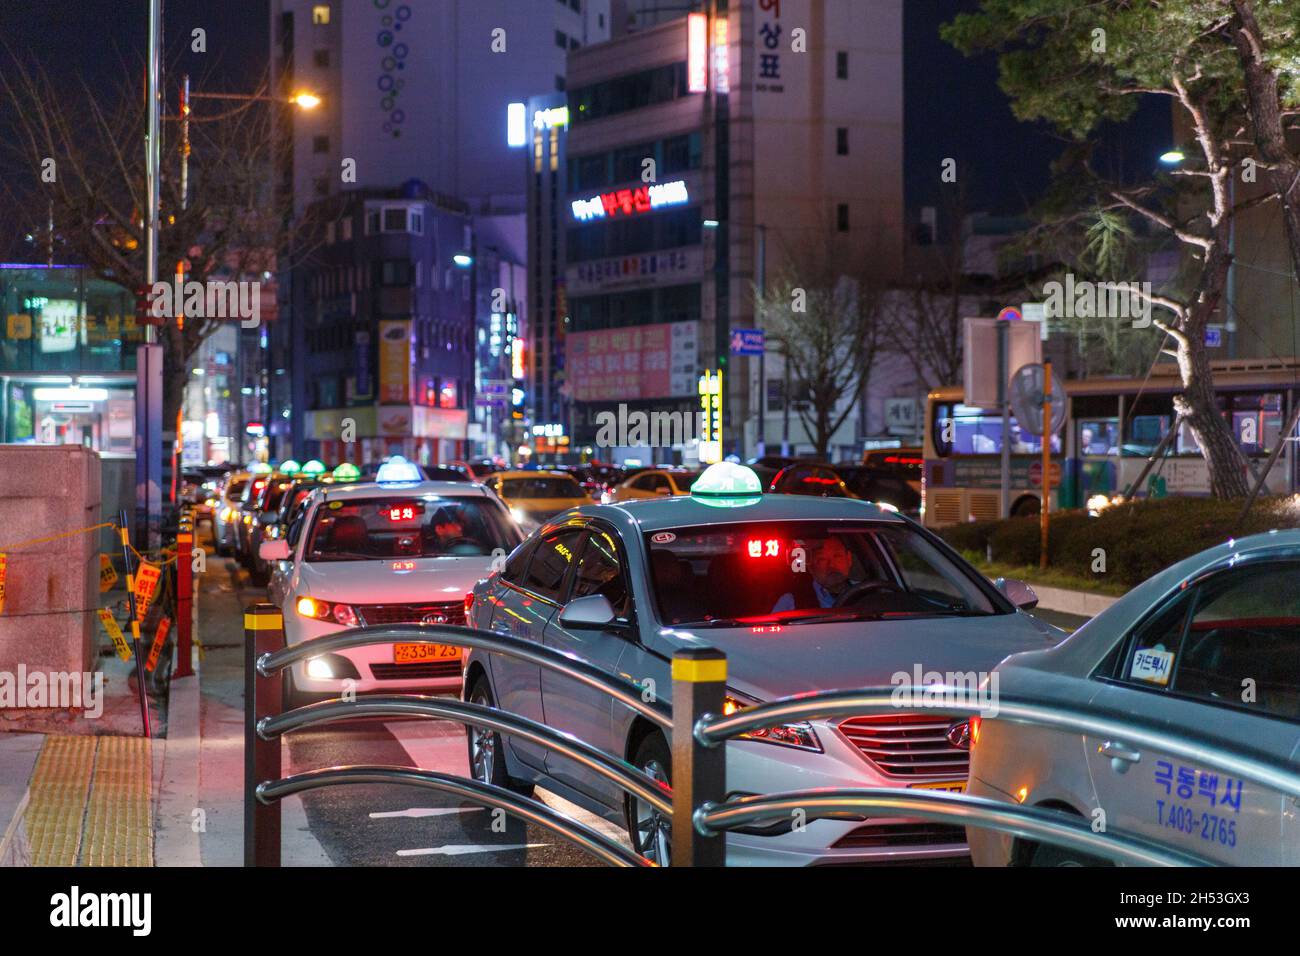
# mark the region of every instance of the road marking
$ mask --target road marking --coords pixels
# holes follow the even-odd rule
[[[489,853],[546,847],[550,844],[540,843],[531,844],[503,845],[445,845],[440,847],[402,850],[395,851],[399,857],[434,855],[455,856],[479,853]]]
[[[428,808],[421,808],[420,807],[397,811],[370,812],[368,816],[372,819],[397,818],[417,818],[458,814],[483,812],[486,808],[482,807]]]
[[[469,776],[467,748],[462,726],[443,721],[394,721],[383,724],[389,733],[398,741],[411,759],[413,766],[463,776]],[[449,728],[455,728],[449,734]]]

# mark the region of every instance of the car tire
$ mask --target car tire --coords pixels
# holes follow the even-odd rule
[[[518,794],[531,797],[535,789],[533,784],[513,777],[506,771],[504,742],[499,732],[466,724],[468,765],[471,777],[480,782],[502,787]],[[469,702],[495,708],[496,704],[487,678],[481,674],[475,680],[466,698]]]
[[[635,852],[662,866],[670,865],[671,847],[671,819],[665,818],[650,806],[628,794],[625,798],[625,819],[628,836]],[[671,753],[665,737],[657,729],[643,737],[636,747],[631,761],[635,767],[650,776],[671,785]]]
[[[1035,849],[1028,864],[1032,867],[1111,867],[1112,863],[1104,859],[1087,855],[1075,850],[1048,844],[1040,844]]]

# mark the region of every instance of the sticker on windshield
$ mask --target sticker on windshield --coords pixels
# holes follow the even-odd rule
[[[1137,651],[1134,656],[1129,678],[1163,686],[1167,685],[1171,672],[1174,653],[1157,647]]]
[[[675,533],[663,531],[654,534],[651,539],[653,544],[668,544],[674,542],[677,537]]]
[[[342,507],[345,502],[337,500],[335,501],[330,501],[327,506],[332,510],[336,510]]]

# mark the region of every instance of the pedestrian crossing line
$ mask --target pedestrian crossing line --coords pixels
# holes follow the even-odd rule
[[[446,845],[439,847],[401,850],[396,851],[396,855],[401,857],[427,856],[432,855],[455,856],[479,853],[491,853],[547,847],[551,844],[541,843],[529,843],[531,844],[495,845],[481,845],[477,844],[463,845]]]
[[[484,812],[486,808],[482,807],[430,808],[421,808],[417,807],[398,811],[375,811],[368,814],[369,818],[374,819],[403,818],[419,818],[437,816]]]

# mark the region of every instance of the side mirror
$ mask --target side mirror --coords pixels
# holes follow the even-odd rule
[[[268,539],[262,541],[259,546],[259,556],[265,563],[290,559],[290,551],[288,543],[282,539]]]
[[[994,584],[1016,607],[1027,610],[1032,609],[1038,605],[1037,595],[1029,584],[1019,579],[998,578]]]
[[[614,624],[616,617],[613,607],[604,595],[594,594],[572,600],[560,611],[559,622],[561,626],[577,630],[597,630],[606,628]]]

